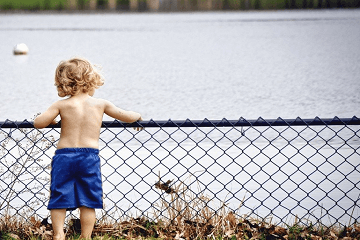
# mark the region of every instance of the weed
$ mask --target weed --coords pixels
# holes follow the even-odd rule
[[[52,146],[55,141],[54,136],[48,136],[44,138],[45,133],[36,129],[19,129],[11,130],[10,128],[9,132],[0,131],[0,151],[1,167],[0,165],[1,181],[0,188],[2,196],[0,200],[0,215],[5,216],[13,216],[14,212],[26,220],[26,215],[32,215],[35,209],[46,200],[48,195],[45,186],[49,185],[49,174],[42,174],[45,170],[49,170],[49,164],[44,160],[45,152]],[[16,210],[13,206],[16,201]],[[29,192],[32,197],[29,200]],[[22,203],[19,207],[19,202]]]
[[[296,240],[301,238],[301,236],[300,235],[303,229],[296,223],[296,224],[292,225],[294,226],[289,227],[289,238],[287,239],[292,240]]]

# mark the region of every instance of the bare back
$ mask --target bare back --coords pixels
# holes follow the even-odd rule
[[[53,104],[44,112],[37,117],[34,121],[34,126],[37,128],[43,128],[51,124],[56,124],[55,118],[60,114],[61,120],[61,133],[59,142],[56,148],[98,148],[100,144],[98,144],[102,120],[104,113],[109,116],[124,122],[129,123],[142,120],[141,115],[136,112],[123,110],[117,107],[112,103],[106,100],[93,98],[92,96],[94,92],[88,93],[84,93],[82,92],[67,99],[58,101]],[[136,128],[139,132],[142,128]]]
[[[94,98],[86,94],[78,95],[65,100],[59,101],[59,110],[61,118],[61,133],[60,140],[57,147],[60,148],[98,148],[99,135],[102,122],[102,118],[104,113],[104,102],[100,99]]]

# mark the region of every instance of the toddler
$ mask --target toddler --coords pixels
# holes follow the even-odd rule
[[[51,217],[53,229],[53,239],[65,239],[63,228],[66,214],[66,210],[80,209],[81,234],[80,239],[90,239],[95,222],[95,208],[103,208],[102,187],[99,152],[99,137],[104,113],[123,122],[130,123],[142,120],[141,115],[135,112],[122,110],[107,100],[99,99],[93,97],[95,90],[104,84],[104,80],[95,66],[85,59],[79,58],[73,58],[69,60],[60,62],[56,70],[55,83],[59,96],[67,98],[54,103],[34,120],[34,127],[43,128],[56,123],[55,119],[59,114],[61,119],[61,135],[51,165],[51,190],[48,208],[51,212]]]

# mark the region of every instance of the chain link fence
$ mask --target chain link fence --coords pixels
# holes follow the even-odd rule
[[[360,217],[359,201],[360,193],[360,119],[356,117],[344,119],[336,118],[330,119],[267,119],[247,120],[242,118],[238,120],[167,121],[144,121],[140,123],[126,124],[117,121],[111,122],[103,122],[100,139],[100,156],[102,163],[102,170],[105,208],[99,212],[100,217],[116,221],[137,216],[145,216],[151,219],[164,219],[173,220],[177,214],[183,214],[190,209],[193,214],[188,216],[189,220],[203,213],[204,209],[211,210],[211,214],[217,214],[221,211],[230,211],[239,217],[254,218],[280,224],[300,221],[306,224],[315,223],[348,225],[359,221]],[[50,165],[59,138],[60,126],[49,127],[42,130],[34,129],[31,121],[13,122],[8,120],[0,123],[0,175],[0,216],[9,215],[27,219],[35,215],[43,219],[49,214],[46,208],[49,195]],[[146,128],[139,132],[132,130],[136,126],[141,126]]]

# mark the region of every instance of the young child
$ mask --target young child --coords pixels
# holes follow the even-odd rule
[[[104,84],[103,78],[94,66],[85,59],[77,58],[73,58],[67,61],[60,62],[56,70],[55,83],[59,97],[70,97],[54,103],[34,120],[34,126],[37,128],[43,128],[51,124],[56,124],[55,118],[60,114],[61,122],[61,132],[55,155],[52,160],[51,181],[50,191],[51,191],[48,209],[51,210],[51,215],[53,230],[53,239],[66,239],[63,230],[66,213],[66,210],[80,209],[81,234],[80,239],[90,239],[95,222],[95,208],[103,208],[102,195],[102,185],[100,168],[99,149],[99,138],[102,119],[104,113],[118,120],[129,123],[142,120],[141,115],[135,112],[122,110],[107,100],[93,98],[95,90]]]

